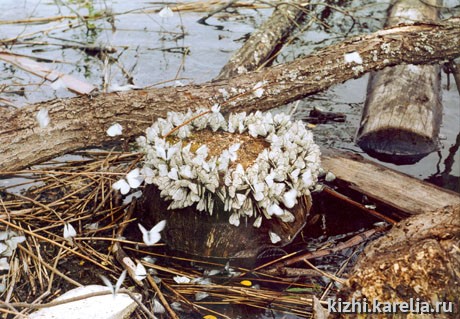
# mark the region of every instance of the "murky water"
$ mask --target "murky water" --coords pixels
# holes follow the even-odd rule
[[[92,14],[103,11],[112,13],[107,17],[91,21],[91,25],[86,24],[80,19],[56,19],[52,21],[37,21],[25,23],[2,24],[0,28],[0,39],[9,39],[3,47],[16,53],[38,57],[50,68],[86,81],[105,91],[129,84],[141,87],[156,85],[166,85],[178,79],[184,83],[192,82],[199,83],[213,79],[228,60],[233,52],[241,46],[246,36],[273,11],[268,8],[246,9],[242,8],[230,9],[207,20],[209,26],[196,23],[205,13],[192,11],[176,14],[170,19],[161,18],[155,10],[163,8],[166,2],[109,0],[87,1],[85,7],[81,1],[66,1],[34,0],[2,0],[0,4],[0,21],[72,15],[77,12],[81,15]],[[319,144],[363,153],[353,142],[361,115],[367,83],[367,75],[359,79],[349,81],[284,108],[296,118],[304,118],[313,107],[318,107],[326,111],[341,112],[347,115],[347,122],[317,125],[313,130]],[[447,86],[447,76],[443,74],[443,101],[444,111],[439,152],[433,153],[413,165],[382,164],[408,174],[460,192],[459,180],[460,172],[460,99],[452,78],[449,90]],[[315,25],[298,36],[293,43],[282,50],[275,63],[285,62],[307,54],[316,48],[338,41],[347,35],[372,32],[379,29],[384,23],[388,1],[350,1],[345,9],[347,14],[333,10],[325,21],[331,28],[325,29]],[[74,96],[63,88],[54,88],[37,77],[0,61],[0,96],[18,106],[59,97]],[[114,46],[116,53],[101,55],[90,55],[81,50],[81,45]],[[458,5],[453,0],[444,2],[451,10],[442,10],[445,17],[460,13]],[[251,318],[293,318],[274,313],[252,313]],[[235,314],[227,314],[233,318],[248,318],[247,308],[231,309]],[[362,225],[356,225],[349,232],[357,231]],[[317,9],[318,14],[325,13],[323,9]],[[11,185],[14,180],[2,181]]]
[[[111,12],[113,16],[92,21],[93,30],[79,19],[61,19],[49,22],[3,24],[0,30],[0,38],[17,40],[5,42],[4,46],[13,52],[43,58],[48,67],[94,84],[102,90],[108,90],[129,84],[144,87],[180,79],[184,83],[192,82],[199,83],[212,79],[229,58],[232,52],[241,46],[245,37],[271,13],[271,9],[231,9],[208,19],[208,26],[195,22],[203,16],[203,12],[183,12],[167,19],[160,17],[155,10],[161,9],[165,4],[146,1],[88,1],[83,5],[78,1],[64,1],[65,5],[58,1],[34,0],[11,1],[5,0],[0,2],[0,20],[13,20],[73,15],[75,11],[82,15],[101,12]],[[321,125],[313,129],[319,144],[361,152],[354,142],[365,95],[367,76],[332,87],[328,91],[306,98],[298,104],[294,116],[301,119],[314,107],[319,107],[327,111],[342,112],[347,115],[347,122]],[[439,152],[431,154],[414,165],[385,165],[416,177],[428,180],[441,186],[459,191],[460,157],[457,140],[459,132],[460,99],[452,78],[450,88],[447,90],[447,78],[444,73],[442,94],[444,110]],[[340,40],[343,36],[375,31],[384,24],[387,2],[353,1],[346,9],[347,14],[331,10],[326,23],[332,27],[326,30],[315,25],[301,33],[292,44],[284,48],[275,63],[288,61],[312,51],[316,48]],[[53,89],[39,78],[1,61],[0,84],[6,85],[1,96],[18,106],[58,97],[73,96],[63,88]],[[77,46],[88,44],[102,47],[107,46],[116,48],[117,52],[109,55],[88,55]],[[443,16],[447,17],[460,10],[454,1],[445,1],[446,7],[454,9],[443,10]]]

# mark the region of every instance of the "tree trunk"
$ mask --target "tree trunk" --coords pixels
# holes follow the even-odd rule
[[[364,108],[360,128],[357,135],[357,144],[370,155],[385,161],[399,163],[415,163],[438,148],[438,136],[441,122],[442,110],[440,91],[440,67],[436,65],[400,65],[376,72],[372,72],[369,80],[367,97]],[[422,3],[417,0],[397,0],[391,7],[386,25],[393,26],[403,23],[412,23],[418,21],[436,21],[438,14],[436,6],[439,1],[431,0]]]
[[[158,117],[164,117],[168,111],[185,111],[190,108],[211,106],[215,103],[220,103],[223,111],[242,111],[267,110],[299,99],[350,79],[360,77],[366,72],[404,63],[421,64],[431,63],[460,56],[460,18],[453,18],[439,24],[427,24],[400,26],[353,38],[325,48],[307,57],[290,62],[225,80],[195,85],[104,94],[56,100],[34,104],[15,111],[6,111],[0,114],[0,169],[4,175],[6,170],[15,170],[82,148],[97,145],[115,140],[107,136],[106,130],[112,123],[117,122],[123,126],[123,137],[128,138],[141,134]],[[40,128],[34,116],[40,108],[47,108],[51,121],[47,127]],[[357,51],[363,59],[363,64],[356,66],[344,62],[344,53]],[[264,92],[261,97],[253,93],[255,84],[260,82]],[[392,51],[384,50],[385,46],[390,46]]]

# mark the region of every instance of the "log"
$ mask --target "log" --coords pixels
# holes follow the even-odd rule
[[[209,106],[220,102],[223,111],[242,111],[267,110],[299,99],[350,79],[360,77],[366,72],[404,63],[420,64],[435,63],[440,60],[453,59],[460,56],[460,18],[452,18],[437,24],[425,24],[401,26],[379,31],[369,35],[355,37],[322,49],[304,58],[225,80],[197,85],[117,92],[37,103],[17,110],[10,110],[0,113],[0,170],[1,174],[29,166],[74,150],[120,140],[107,136],[106,129],[116,121],[123,126],[123,137],[128,138],[140,135],[156,118],[165,116],[168,111],[185,111],[189,108]],[[36,114],[40,108],[48,109],[51,122],[46,128],[40,128],[35,118]],[[363,59],[363,65],[354,66],[344,62],[344,53],[357,51]],[[264,91],[261,97],[254,93],[255,83],[263,83],[261,87]],[[381,49],[388,46],[392,48],[391,52]],[[374,59],[374,51],[378,51],[378,59]],[[224,89],[228,97],[223,94]]]
[[[425,213],[451,205],[460,205],[460,198],[459,194],[436,186],[407,175],[385,167],[368,160],[357,154],[322,149],[322,167],[326,170],[331,171],[336,177],[335,184],[340,192],[355,198],[362,198],[364,194],[369,200],[377,206],[376,210],[398,220],[412,215]]]
[[[458,318],[460,291],[458,272],[460,268],[460,255],[458,247],[460,246],[460,204],[424,214],[413,216],[401,222],[384,236],[376,240],[366,247],[358,262],[353,269],[349,278],[337,296],[344,301],[359,300],[366,298],[370,306],[374,301],[395,303],[399,302],[427,302],[434,307],[436,302],[449,302],[453,311],[449,313],[414,314],[410,317],[407,313],[377,314],[344,314],[332,313],[329,318],[422,318],[427,319]]]
[[[356,142],[366,153],[383,161],[408,164],[416,162],[438,148],[438,137],[442,115],[442,109],[440,93],[440,67],[436,65],[415,66],[410,64],[397,66],[380,71],[371,73],[367,90],[367,95],[360,125],[357,135]],[[433,0],[421,2],[417,0],[397,0],[390,8],[386,26],[393,26],[403,23],[412,23],[418,21],[436,21],[438,15],[436,6],[439,1]]]
[[[275,56],[281,47],[281,43],[286,39],[304,15],[304,9],[298,5],[303,1],[288,1],[288,2],[277,5],[272,15],[254,32],[251,35],[242,47],[237,51],[232,56],[225,66],[221,70],[216,79],[220,79],[229,78],[255,69],[268,62],[271,57]]]

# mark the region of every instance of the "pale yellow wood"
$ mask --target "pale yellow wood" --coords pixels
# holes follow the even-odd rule
[[[382,203],[396,211],[408,215],[423,213],[445,207],[451,205],[460,205],[460,195],[456,193],[440,188],[436,186],[361,158],[359,155],[353,155],[350,153],[341,153],[323,150],[322,161],[323,168],[333,173],[342,184],[346,184],[349,188],[367,196],[372,201]]]

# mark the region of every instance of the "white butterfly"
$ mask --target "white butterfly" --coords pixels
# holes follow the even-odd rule
[[[236,160],[237,158],[237,152],[239,149],[241,144],[240,143],[236,143],[236,144],[231,145],[228,150],[230,156],[229,157],[229,158],[232,162]]]
[[[288,208],[293,208],[297,201],[297,191],[296,189],[292,189],[283,194],[283,201],[284,205]]]
[[[175,153],[176,153],[177,149],[176,147],[166,147],[168,146],[163,147],[162,145],[155,145],[155,149],[158,156],[162,159],[166,161],[169,161]]]
[[[130,187],[126,180],[124,179],[120,179],[112,185],[112,188],[121,192],[121,194],[125,195],[130,192]]]
[[[114,287],[109,280],[109,279],[102,275],[100,275],[101,280],[103,281],[106,286],[110,289],[114,297],[120,288],[126,276],[126,270],[124,270],[121,274],[116,283]]]
[[[141,184],[143,181],[143,176],[140,176],[140,172],[139,168],[136,168],[128,173],[126,176],[126,178],[130,187],[133,188],[138,188]]]
[[[195,300],[198,301],[199,301],[208,297],[209,295],[209,293],[205,292],[198,292],[196,293],[195,294]]]
[[[63,237],[67,240],[72,240],[70,239],[76,236],[76,231],[73,226],[69,223],[66,223],[64,226],[63,233]]]
[[[275,233],[271,231],[269,231],[269,234],[271,242],[274,244],[280,241],[281,241],[281,240],[280,236]]]
[[[139,223],[138,226],[143,235],[143,240],[146,245],[149,246],[156,244],[161,238],[160,232],[163,230],[166,224],[166,220],[162,220],[153,227],[148,231]]]
[[[173,277],[173,279],[176,283],[181,284],[187,284],[191,282],[190,278],[183,276],[182,276],[177,275]]]
[[[155,174],[154,172],[150,167],[144,166],[141,170],[140,172],[144,179],[147,184],[152,184],[153,182],[154,176],[155,178]]]
[[[155,298],[153,300],[153,312],[156,313],[165,313],[165,309],[163,305]]]
[[[261,215],[257,217],[253,224],[254,227],[259,228],[261,225],[262,221],[262,217]]]
[[[275,203],[268,207],[267,212],[270,216],[274,215],[279,216],[283,215],[284,211],[280,206]]]
[[[167,6],[166,6],[157,14],[162,18],[169,18],[173,17],[174,14],[172,10]]]
[[[189,178],[193,178],[193,174],[190,166],[188,165],[182,165],[179,172],[182,177]]]
[[[9,270],[10,268],[10,266],[8,262],[6,257],[2,258],[0,258],[0,270]]]
[[[237,227],[238,227],[240,223],[239,214],[235,212],[233,213],[232,213],[229,219],[229,223]]]
[[[123,134],[122,133],[123,128],[122,127],[119,123],[115,123],[108,128],[106,132],[108,136],[113,137],[119,135]]]
[[[141,264],[143,263],[138,262],[136,266],[135,273],[135,279],[141,281],[146,278],[147,274],[145,267]]]
[[[36,117],[36,118],[40,127],[41,128],[45,128],[50,122],[48,111],[46,108],[42,108],[37,112]]]
[[[313,177],[310,169],[309,169],[303,173],[301,177],[303,182],[307,188],[313,185]]]
[[[254,199],[257,201],[261,201],[264,197],[264,196],[263,192],[264,188],[262,183],[257,183],[259,184],[255,184],[254,187],[255,192],[254,195]]]
[[[174,167],[170,170],[172,171],[169,171],[167,175],[170,179],[174,180],[178,180],[179,179],[178,172],[177,168]]]
[[[123,178],[116,182],[112,185],[112,188],[116,190],[120,190],[121,194],[125,195],[129,192],[131,188],[137,188],[140,186],[144,179],[144,177],[140,175],[140,171],[138,167],[128,173],[126,176],[126,179]]]

